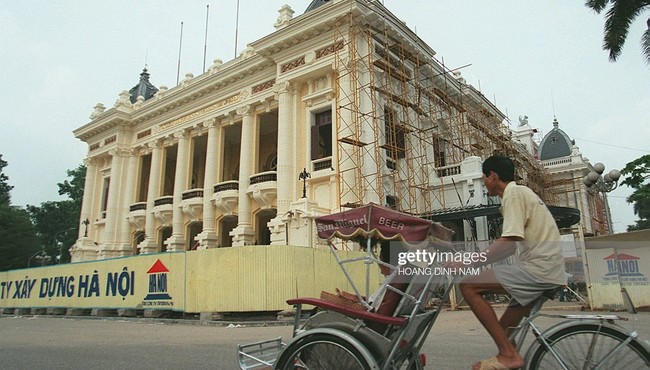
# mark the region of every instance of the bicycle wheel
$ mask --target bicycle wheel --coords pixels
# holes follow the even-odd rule
[[[276,364],[275,370],[296,370],[300,369],[319,370],[370,370],[370,366],[359,351],[352,344],[345,340],[334,335],[322,333],[317,333],[312,335],[308,335],[301,339],[289,345],[283,352]]]
[[[649,367],[650,359],[648,352],[639,342],[633,340],[610,357],[606,358],[614,348],[627,339],[629,335],[613,328],[596,324],[580,323],[560,330],[546,338],[552,347],[563,361],[567,369],[592,369],[599,364],[601,369],[644,369]],[[537,348],[533,354],[528,365],[527,369],[553,370],[561,368],[552,353],[542,344],[538,344]],[[604,358],[605,362],[601,365]]]

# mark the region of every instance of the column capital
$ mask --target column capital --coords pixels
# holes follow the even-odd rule
[[[190,137],[191,130],[186,128],[177,131],[173,133],[173,137],[176,139],[186,138]]]
[[[95,157],[88,157],[83,160],[83,164],[87,167],[94,166],[98,164],[98,159]]]
[[[133,149],[129,148],[116,148],[111,150],[107,153],[113,157],[129,157],[133,154]]]
[[[245,104],[247,105],[243,105],[236,108],[236,111],[237,115],[244,116],[252,115],[253,113],[253,106],[250,104]]]
[[[158,149],[162,149],[164,146],[164,139],[160,138],[158,138],[156,139],[151,141],[146,144],[146,146],[149,150]]]
[[[273,90],[275,93],[277,95],[285,93],[289,93],[291,94],[296,92],[296,84],[290,81],[279,81],[274,85]]]
[[[216,117],[212,117],[205,120],[201,123],[202,127],[208,129],[212,127],[217,127],[219,124],[220,120]]]

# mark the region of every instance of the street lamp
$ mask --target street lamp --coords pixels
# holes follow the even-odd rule
[[[58,246],[58,256],[57,258],[58,262],[56,263],[61,264],[62,256],[63,249],[62,251],[63,244],[63,241],[58,241],[58,237],[76,229],[77,228],[73,227],[68,229],[59,231],[54,235],[53,244],[53,250],[56,250]]]
[[[37,252],[29,258],[27,267],[29,268],[31,264],[32,259],[35,259],[42,266],[48,264],[51,260],[51,256],[48,255],[45,251],[46,250],[42,250]]]
[[[610,170],[607,174],[603,175],[606,167],[601,163],[597,163],[593,166],[593,170],[583,178],[583,182],[589,192],[595,194],[599,192],[606,193],[610,192],[617,188],[621,173],[617,169]]]
[[[311,177],[311,174],[306,171],[306,168],[304,168],[302,172],[299,175],[299,180],[302,180],[303,182],[303,193],[302,198],[306,198],[306,180]]]

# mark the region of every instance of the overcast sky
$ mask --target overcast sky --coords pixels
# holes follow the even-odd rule
[[[97,102],[112,107],[120,92],[134,87],[146,62],[154,86],[176,86],[181,22],[183,26],[180,78],[189,72],[197,76],[203,72],[207,5],[208,13],[207,68],[217,58],[227,61],[235,57],[236,0],[209,1],[41,0],[37,1],[3,1],[0,5],[0,102],[0,153],[9,164],[4,171],[13,187],[12,203],[19,206],[61,199],[56,184],[66,179],[66,171],[80,165],[87,154],[87,145],[73,137],[72,131],[89,122],[89,116]],[[451,69],[471,64],[461,70],[468,83],[479,89],[510,117],[514,128],[520,115],[528,115],[530,124],[544,134],[551,130],[554,116],[592,164],[602,161],[609,171],[650,152],[650,72],[641,54],[640,40],[648,13],[632,24],[620,61],[612,64],[601,47],[604,16],[589,11],[580,0],[498,0],[483,1],[455,0],[441,1],[385,0],[384,4],[437,52],[437,58]],[[311,0],[240,0],[237,52],[241,52],[246,45],[272,32],[280,7],[286,3],[300,16]],[[609,194],[615,230],[620,233],[637,218],[624,198],[632,192],[623,187]]]

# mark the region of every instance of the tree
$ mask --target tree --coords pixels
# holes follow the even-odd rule
[[[67,195],[68,199],[57,201],[42,202],[40,206],[32,206],[28,205],[27,209],[34,225],[42,247],[49,255],[59,258],[55,262],[63,263],[70,260],[68,249],[73,245],[79,232],[79,223],[85,178],[86,169],[84,165],[80,165],[73,170],[68,170],[67,174],[71,181],[66,180],[62,183],[58,183],[59,191],[59,195]]]
[[[11,205],[10,198],[10,192],[14,187],[8,184],[9,178],[3,173],[3,169],[9,164],[3,160],[0,154],[0,271],[19,268],[26,267],[30,258],[38,249],[38,240],[28,214],[25,210]]]
[[[610,61],[615,62],[620,55],[624,44],[626,40],[630,24],[645,10],[650,6],[650,0],[587,0],[585,5],[599,14],[612,3],[606,13],[604,29],[603,49],[609,52],[609,57]],[[641,40],[641,46],[647,63],[650,63],[650,17],[647,21],[648,28],[643,34]]]
[[[0,204],[5,205],[10,205],[10,192],[13,187],[8,184],[8,178],[3,172],[4,167],[5,167],[9,164],[2,159],[2,155],[0,153]]]
[[[628,203],[633,204],[634,213],[639,217],[635,225],[628,225],[627,231],[646,229],[650,229],[650,182],[646,181],[650,178],[650,154],[641,157],[631,162],[627,163],[620,173],[626,177],[621,183],[634,189],[633,193],[626,199]]]
[[[58,190],[59,195],[67,195],[69,199],[73,201],[78,208],[80,213],[82,202],[85,183],[86,168],[84,165],[80,165],[73,170],[67,170],[67,176],[71,178],[71,181],[66,180],[62,183],[58,183],[59,191]]]

